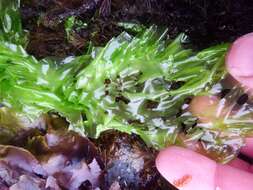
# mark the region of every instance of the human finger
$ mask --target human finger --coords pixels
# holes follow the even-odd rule
[[[247,87],[252,89],[253,87],[253,61],[252,63],[253,57],[252,51],[253,47],[253,33],[249,33],[249,34],[243,36],[236,40],[232,45],[227,55],[226,61],[226,65],[229,72],[229,73],[243,85]]]
[[[210,159],[190,150],[173,146],[162,151],[159,154],[156,161],[156,165],[160,173],[172,184],[181,190],[219,190],[251,190],[253,185],[253,174],[238,169],[230,166],[226,166],[218,164]]]

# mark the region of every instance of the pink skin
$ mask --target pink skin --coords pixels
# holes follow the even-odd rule
[[[222,165],[217,163],[212,160],[193,151],[178,147],[172,146],[160,152],[156,160],[156,166],[159,171],[170,183],[175,185],[178,189],[183,190],[253,190],[253,166],[243,160],[237,159],[226,165]],[[230,50],[227,56],[226,63],[227,69],[232,76],[248,90],[253,91],[253,33],[244,36],[235,41]],[[206,102],[199,102],[199,109],[195,106],[192,107],[192,112],[196,115],[198,115],[198,109],[201,116],[202,120],[207,121],[213,117],[211,113],[203,114],[204,106],[211,106],[216,103],[214,97],[203,97],[198,99]],[[246,155],[253,158],[253,138],[248,138],[246,141],[246,146],[240,151]]]
[[[195,152],[191,150],[186,149],[174,146],[173,146],[160,152],[156,160],[156,166],[159,171],[171,184],[175,185],[178,189],[183,190],[246,190],[252,190],[253,184],[253,179],[252,166],[244,161],[238,159],[234,161],[229,165],[222,165],[217,163],[210,159]]]
[[[253,33],[250,33],[240,38],[234,42],[227,56],[226,63],[227,69],[231,75],[243,85],[248,88],[249,88],[253,89],[253,84],[252,80],[253,76],[253,61],[252,63],[253,57],[253,52],[252,54],[253,48]]]

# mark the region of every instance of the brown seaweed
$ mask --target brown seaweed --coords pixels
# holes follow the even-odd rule
[[[1,188],[5,189],[9,188],[13,190],[20,189],[47,190],[46,189],[56,190],[65,189],[73,190],[84,189],[94,189],[100,186],[99,179],[103,168],[103,164],[93,144],[87,139],[73,132],[68,132],[64,131],[60,133],[59,132],[51,131],[44,136],[38,135],[31,138],[28,143],[27,150],[13,146],[8,146],[0,145],[0,156],[1,154],[0,166],[1,170],[0,177]],[[35,154],[30,153],[28,150],[29,150]]]

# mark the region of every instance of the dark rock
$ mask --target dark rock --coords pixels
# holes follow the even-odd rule
[[[158,190],[161,189],[173,190],[174,188],[170,186],[170,184],[164,180],[158,172],[155,166],[155,158],[157,153],[154,149],[149,148],[136,136],[134,136],[117,132],[108,132],[103,134],[97,141],[97,145],[103,158],[105,164],[104,185],[103,189],[117,190],[119,189],[124,190],[148,190],[154,189]]]

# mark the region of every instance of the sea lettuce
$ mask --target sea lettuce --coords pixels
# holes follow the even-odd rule
[[[227,49],[228,45],[224,44],[217,46],[195,53],[191,50],[182,48],[182,42],[186,37],[182,35],[172,41],[166,39],[166,31],[161,31],[155,25],[144,32],[141,36],[133,37],[125,33],[116,38],[112,39],[94,60],[83,70],[77,76],[77,82],[75,85],[75,91],[76,97],[70,96],[73,90],[68,92],[67,97],[72,97],[71,101],[84,105],[84,111],[86,118],[84,122],[85,130],[91,136],[98,137],[101,132],[110,129],[115,129],[130,133],[135,133],[139,135],[144,139],[146,143],[159,148],[163,147],[167,144],[175,143],[176,138],[180,128],[180,124],[184,122],[187,118],[181,117],[177,117],[181,107],[187,98],[204,92],[223,77],[225,73],[224,64],[224,56]]]
[[[19,45],[11,44],[8,42],[0,42],[0,100],[2,104],[11,108],[17,112],[25,114],[30,120],[32,120],[44,113],[55,110],[67,118],[72,122],[80,120],[82,108],[67,100],[63,92],[66,85],[73,80],[76,74],[91,57],[85,55],[83,56],[73,58],[69,57],[67,59],[57,62],[47,59],[39,61],[27,54],[23,48]]]
[[[21,20],[19,9],[20,5],[20,0],[0,0],[0,40],[3,41],[7,41],[11,42],[15,44],[19,44],[25,46],[26,46],[27,42],[27,31],[23,30]]]
[[[114,129],[139,135],[147,144],[159,148],[176,142],[179,133],[184,125],[191,125],[193,118],[179,115],[181,108],[190,97],[207,92],[217,81],[221,80],[226,72],[224,68],[224,57],[229,44],[222,44],[197,52],[183,47],[186,36],[182,34],[173,40],[168,37],[166,29],[153,26],[136,36],[132,36],[125,32],[111,40],[105,47],[97,48],[90,52],[78,57],[69,57],[63,60],[54,60],[50,58],[42,60],[38,60],[26,52],[20,18],[16,20],[15,17],[18,13],[18,8],[13,9],[11,3],[4,6],[6,1],[1,1],[1,10],[16,12],[10,16],[10,20],[15,20],[20,24],[12,26],[12,30],[5,31],[2,25],[0,43],[0,102],[5,106],[32,121],[44,113],[55,112],[66,118],[70,124],[70,129],[78,131],[90,137],[98,137],[101,132]],[[9,1],[18,3],[20,1]]]
[[[92,55],[84,55],[80,57],[70,58],[57,63],[51,60],[37,60],[33,57],[28,55],[20,45],[15,45],[8,42],[0,42],[0,97],[3,104],[33,119],[46,112],[53,111],[67,118],[73,129],[80,131],[91,137],[98,137],[100,133],[106,130],[113,129],[140,135],[146,143],[158,147],[162,147],[170,143],[174,143],[180,129],[179,122],[185,118],[176,117],[186,98],[197,94],[208,89],[224,75],[224,55],[227,49],[226,44],[210,48],[197,53],[184,49],[181,44],[184,34],[173,41],[166,41],[166,31],[160,32],[158,28],[154,26],[139,36],[133,37],[125,33],[113,39],[92,59]]]

